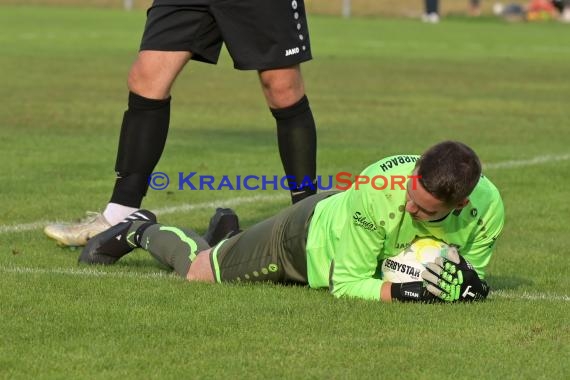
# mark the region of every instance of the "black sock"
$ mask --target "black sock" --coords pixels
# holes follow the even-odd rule
[[[115,169],[117,174],[115,185],[110,202],[132,207],[139,208],[148,188],[148,179],[159,160],[164,148],[169,127],[170,109],[170,98],[162,100],[149,99],[130,92],[129,96],[128,109],[124,115],[121,131]]]
[[[279,151],[285,173],[289,178],[289,186],[291,190],[292,201],[295,203],[308,196],[316,193],[316,128],[314,120],[307,97],[303,96],[298,102],[289,107],[278,109],[270,109],[276,120]]]
[[[138,248],[139,247],[143,247],[141,243],[143,235],[147,228],[157,223],[152,222],[142,221],[141,221],[134,221],[130,227],[127,233],[127,236],[134,232],[134,235],[132,240]]]

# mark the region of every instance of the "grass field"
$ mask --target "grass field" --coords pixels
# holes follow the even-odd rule
[[[350,13],[354,16],[366,17],[373,16],[412,17],[418,18],[424,12],[424,3],[420,0],[400,0],[396,2],[388,0],[350,0]],[[119,9],[124,7],[124,0],[0,0],[0,5],[18,5],[69,6],[87,8],[112,8]],[[309,0],[304,2],[307,9],[311,14],[330,15],[340,16],[346,0]],[[468,12],[469,0],[448,0],[440,2],[439,12],[443,15],[466,15]],[[131,0],[133,9],[146,9],[152,4],[152,0]],[[483,15],[491,15],[494,2],[488,1],[481,1],[481,10]],[[526,5],[529,1],[523,0],[511,0],[507,3]]]
[[[315,59],[302,67],[319,131],[319,173],[354,172],[384,156],[399,153],[418,153],[441,139],[459,139],[474,147],[484,162],[486,173],[503,193],[507,217],[505,230],[488,273],[493,292],[487,302],[469,305],[432,305],[384,304],[346,299],[336,300],[326,292],[297,287],[189,284],[172,276],[143,252],[135,252],[111,268],[77,267],[78,250],[58,248],[40,230],[47,221],[76,219],[86,210],[101,210],[110,195],[119,127],[126,102],[126,74],[135,56],[144,21],[144,12],[95,9],[0,7],[0,302],[0,379],[58,378],[124,378],[443,379],[567,379],[570,372],[570,295],[568,235],[569,225],[570,124],[568,115],[570,45],[562,43],[569,27],[555,23],[508,24],[488,19],[452,18],[436,26],[408,20],[311,17],[311,34]],[[263,102],[255,73],[234,71],[229,57],[224,53],[218,66],[190,63],[173,90],[173,113],[168,145],[157,170],[167,173],[198,171],[210,175],[282,174],[272,118]],[[215,205],[230,205],[237,210],[245,227],[287,205],[289,197],[282,191],[150,191],[143,205],[158,212],[161,222],[191,226],[202,232]]]

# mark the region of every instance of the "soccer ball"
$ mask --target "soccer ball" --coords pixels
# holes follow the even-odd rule
[[[437,256],[445,255],[450,246],[441,241],[430,238],[420,238],[415,241],[406,249],[396,256],[385,259],[382,264],[381,268],[383,280],[395,283],[403,283],[417,281],[422,281],[421,277],[421,273],[425,268],[426,264],[434,261]]]

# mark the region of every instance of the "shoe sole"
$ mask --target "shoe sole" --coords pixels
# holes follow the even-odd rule
[[[74,241],[73,242],[67,239],[56,234],[54,234],[45,229],[43,231],[46,236],[51,239],[55,241],[58,246],[63,247],[77,247],[84,246],[88,243],[86,239],[85,243]]]

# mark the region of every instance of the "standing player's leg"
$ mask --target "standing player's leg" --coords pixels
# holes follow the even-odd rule
[[[312,59],[307,19],[303,0],[278,0],[274,1],[260,0],[242,0],[236,1],[213,2],[210,10],[217,23],[236,68],[242,70],[257,70],[266,101],[276,121],[279,151],[286,176],[290,176],[291,194],[293,203],[315,193],[316,165],[316,129],[311,109],[307,98],[300,68],[301,63]]]
[[[84,245],[88,239],[116,224],[139,207],[148,187],[148,178],[161,156],[165,143],[169,125],[170,109],[170,89],[177,76],[189,59],[216,64],[222,44],[221,36],[213,18],[208,12],[209,0],[193,0],[193,5],[172,5],[171,0],[155,0],[149,11],[138,57],[131,69],[128,82],[130,92],[128,109],[125,113],[122,125],[116,164],[117,178],[111,199],[104,212],[90,219],[74,224],[57,224],[49,225],[43,230],[47,235],[57,240],[60,244],[77,246]]]
[[[148,179],[159,160],[164,148],[169,127],[170,111],[170,89],[177,76],[191,56],[190,52],[141,51],[131,69],[129,74],[128,85],[129,89],[128,108],[123,117],[115,166],[117,177],[111,199],[103,213],[76,224],[52,224],[45,227],[44,232],[62,245],[77,246],[85,245],[87,240],[123,220],[126,216],[139,209],[148,187]]]
[[[141,51],[138,56],[130,71],[128,80],[129,94],[129,103],[123,119],[115,168],[117,176],[111,199],[103,215],[111,224],[115,224],[133,211],[139,208],[148,188],[148,179],[159,160],[164,148],[169,127],[170,113],[170,90],[176,78],[191,56],[190,52],[176,51]]]
[[[264,96],[276,121],[279,152],[286,176],[288,176],[291,192],[292,202],[295,203],[311,195],[316,193],[316,126],[305,90],[300,65],[297,64],[291,67],[258,71]]]

